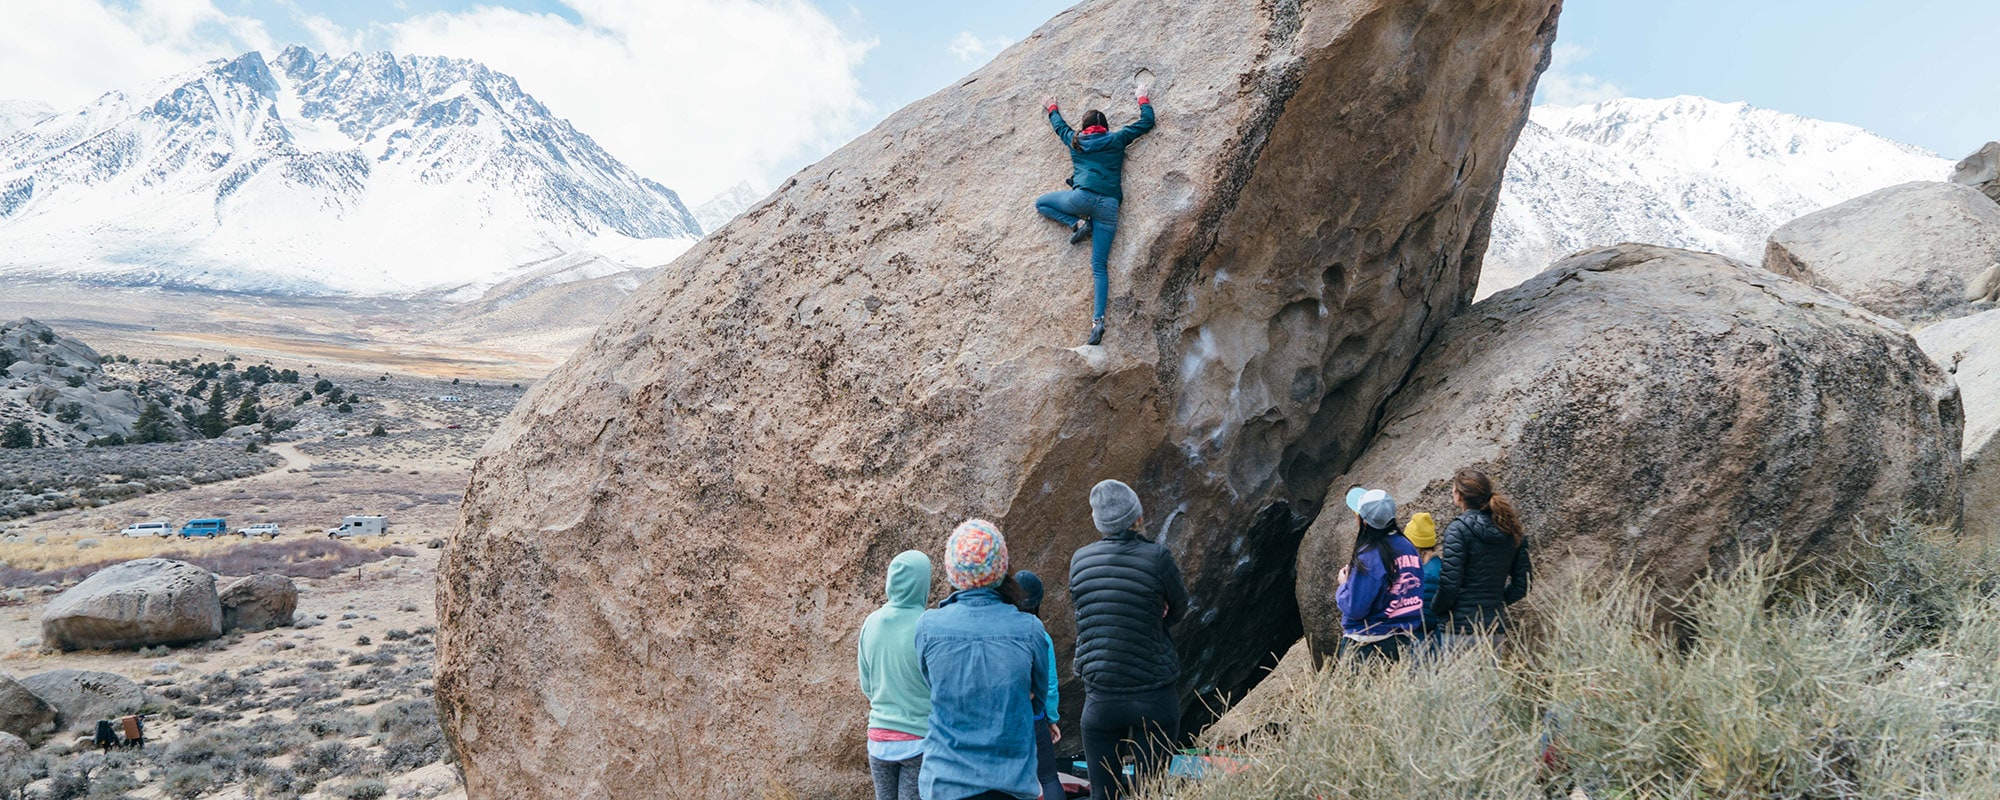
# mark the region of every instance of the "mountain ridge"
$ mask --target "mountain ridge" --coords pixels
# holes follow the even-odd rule
[[[1952,162],[1916,146],[1894,141],[1857,127],[1757,107],[1685,95],[1661,99],[1623,98],[1585,106],[1536,106],[1510,159],[1478,292],[1480,298],[1521,282],[1566,255],[1590,247],[1630,241],[1710,251],[1756,263],[1770,232],[1791,219],[1881,188],[1913,180],[1944,180]]]
[[[213,61],[133,90],[108,92],[79,109],[49,117],[0,140],[0,274],[53,274],[76,279],[285,294],[401,294],[458,286],[490,286],[548,259],[579,251],[653,250],[669,258],[701,235],[699,225],[674,191],[631,170],[526,92],[511,77],[468,59],[372,53],[330,57],[293,45],[269,60],[259,51]]]

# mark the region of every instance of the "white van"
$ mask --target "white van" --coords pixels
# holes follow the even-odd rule
[[[341,525],[334,528],[329,528],[325,532],[328,537],[346,538],[356,536],[384,535],[389,523],[387,517],[382,515],[355,515],[345,517]]]
[[[172,535],[174,530],[168,521],[146,521],[132,524],[121,530],[121,535],[127,537],[166,537]]]

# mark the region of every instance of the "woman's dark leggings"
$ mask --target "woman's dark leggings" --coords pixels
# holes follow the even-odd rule
[[[1128,755],[1134,759],[1134,781],[1142,780],[1154,769],[1164,767],[1178,733],[1180,710],[1178,692],[1174,686],[1126,694],[1107,694],[1087,691],[1080,722],[1093,800],[1116,800],[1131,787],[1123,783],[1121,761]]]
[[[1065,796],[1059,780],[1054,741],[1050,731],[1050,723],[1043,719],[1037,719],[1035,723],[1037,754],[1037,778],[1042,788],[1043,800],[1062,800]]]

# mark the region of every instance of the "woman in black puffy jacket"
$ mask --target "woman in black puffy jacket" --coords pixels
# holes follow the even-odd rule
[[[1490,477],[1478,468],[1459,469],[1452,480],[1454,501],[1464,512],[1447,526],[1440,543],[1440,578],[1433,606],[1445,648],[1472,643],[1476,638],[1488,638],[1496,648],[1506,633],[1506,607],[1523,599],[1529,591],[1532,572],[1528,542],[1512,505],[1504,496],[1495,495]]]

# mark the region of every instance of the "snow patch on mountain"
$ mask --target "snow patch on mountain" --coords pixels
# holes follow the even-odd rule
[[[56,110],[46,104],[36,101],[0,99],[0,139],[4,139],[10,134],[29,127],[55,114]]]
[[[715,232],[762,199],[766,194],[753,189],[751,183],[741,182],[694,208],[692,213],[700,225],[704,235]]]
[[[1735,103],[1686,96],[1667,99],[1616,99],[1586,107],[1536,107],[1510,158],[1477,293],[1480,298],[1521,283],[1563,256],[1589,247],[1633,241],[1711,251],[1757,263],[1770,233],[1789,220],[1885,187],[1914,180],[1944,180],[1953,163],[1920,148],[1892,141],[1851,125],[1821,121]]]
[[[521,89],[514,79],[469,60],[372,53],[333,57],[290,46],[269,62],[258,52],[216,61],[130,92],[110,92],[82,108],[49,118],[0,141],[0,274],[56,275],[80,280],[294,294],[394,294],[496,284],[568,252],[631,253],[641,268],[694,242],[702,230],[674,192],[633,172]]]

